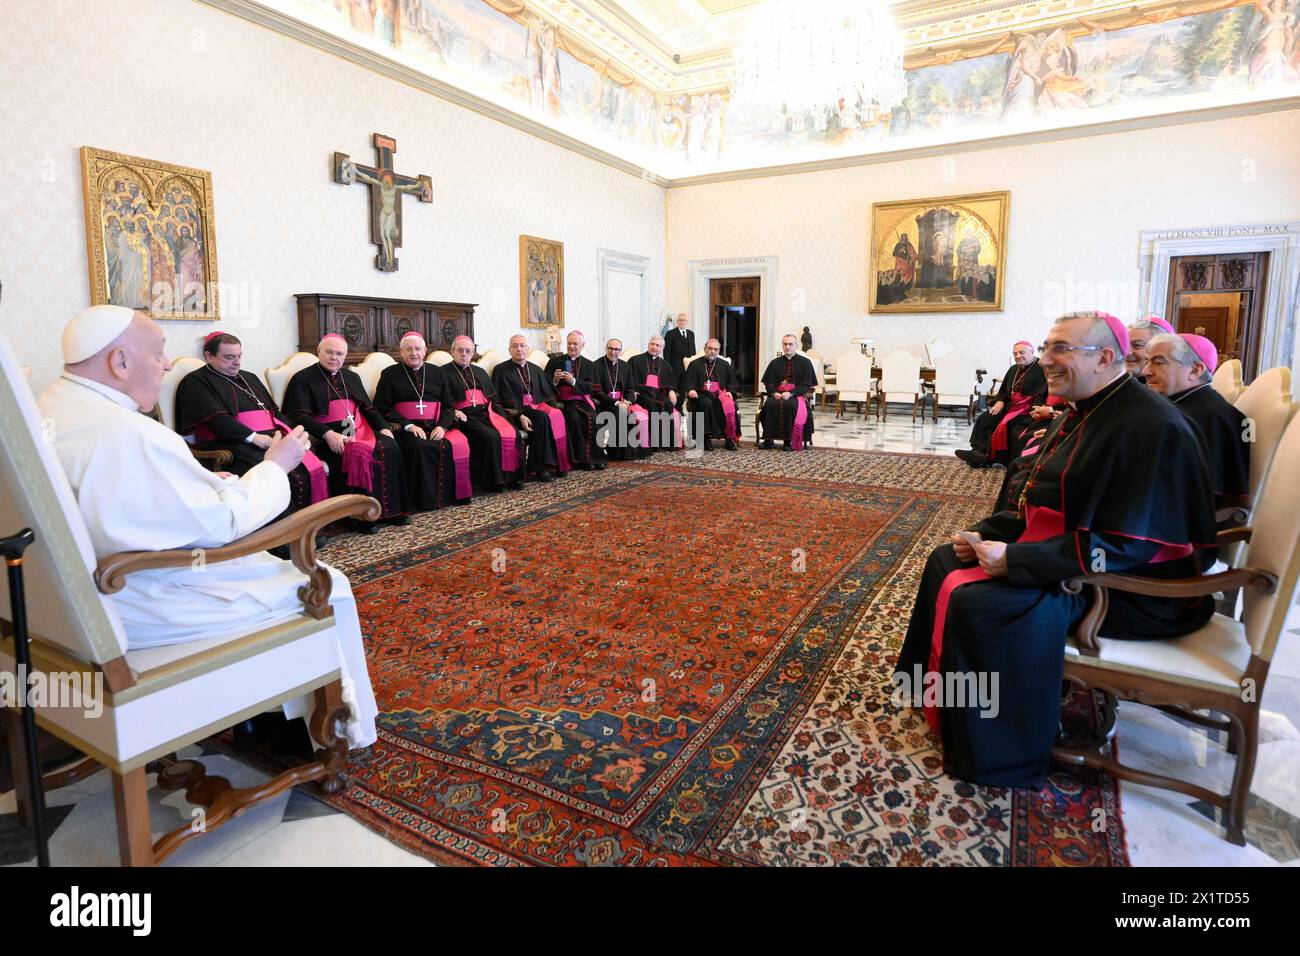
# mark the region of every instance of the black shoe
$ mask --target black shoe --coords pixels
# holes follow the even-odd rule
[[[606,470],[608,466],[606,462],[598,462],[594,464],[595,470]]]
[[[549,483],[552,479],[550,474],[546,472],[539,472],[528,476],[530,479],[542,483]]]
[[[706,451],[712,451],[713,449],[712,439],[706,436],[703,443],[703,449]]]
[[[771,439],[766,439],[761,443],[761,448],[768,450],[773,449],[774,445],[774,441]]]
[[[514,490],[518,490],[522,489],[523,485],[523,481],[521,479],[517,479],[512,481],[508,482],[508,487]]]
[[[453,504],[460,506],[465,506],[471,504],[473,499],[472,496],[468,498],[458,499],[454,499]]]
[[[726,450],[731,451],[737,451],[737,446],[735,440],[729,438],[725,440],[724,446]]]
[[[290,547],[287,543],[273,548],[267,549],[269,554],[282,560],[290,560],[291,556],[290,551]]]
[[[412,523],[411,517],[407,515],[385,519],[381,522],[383,523],[395,526],[406,526]]]
[[[377,533],[379,529],[376,523],[359,520],[360,519],[351,518],[347,520],[347,525],[350,530],[357,534],[372,535]]]
[[[784,451],[793,451],[792,445],[788,442],[783,442],[782,449]]]
[[[987,457],[973,450],[959,449],[954,452],[955,456],[973,467],[978,468],[986,467],[990,463]]]

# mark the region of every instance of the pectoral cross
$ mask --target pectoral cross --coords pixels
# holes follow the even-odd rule
[[[417,412],[423,415],[425,408],[425,403],[421,400],[417,402]]]
[[[399,268],[394,249],[402,245],[401,234],[402,193],[414,193],[422,203],[431,203],[433,199],[431,178],[426,175],[415,177],[396,174],[393,168],[393,156],[396,150],[395,139],[375,132],[373,142],[378,158],[376,166],[372,167],[357,164],[346,154],[335,152],[333,156],[334,179],[337,183],[349,185],[359,181],[369,186],[372,242],[380,247],[380,252],[376,255],[375,264],[380,271],[393,272]]]

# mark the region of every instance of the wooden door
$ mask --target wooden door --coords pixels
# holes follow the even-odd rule
[[[1242,362],[1243,381],[1249,383],[1258,372],[1269,252],[1174,257],[1171,261],[1170,281],[1165,316],[1180,332],[1197,332],[1197,328],[1205,328],[1203,334],[1214,341],[1219,350],[1221,363],[1235,357]],[[1230,308],[1222,305],[1224,298],[1231,302]]]

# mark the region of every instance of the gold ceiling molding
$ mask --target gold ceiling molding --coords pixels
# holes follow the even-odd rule
[[[1255,0],[1157,0],[1147,5],[1133,5],[1092,15],[1075,14],[1056,19],[1048,18],[1016,29],[974,39],[967,38],[910,50],[905,55],[905,69],[911,70],[934,65],[946,64],[1001,52],[1012,52],[1018,38],[1026,33],[1062,28],[1070,39],[1098,32],[1107,32],[1145,24],[1155,24],[1182,17],[1215,12],[1233,7],[1251,5]]]

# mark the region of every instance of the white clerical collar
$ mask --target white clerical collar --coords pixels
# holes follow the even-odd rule
[[[129,396],[118,390],[88,378],[64,371],[61,377],[73,383],[90,389],[109,399],[119,405],[132,411],[140,411],[140,406]]]

